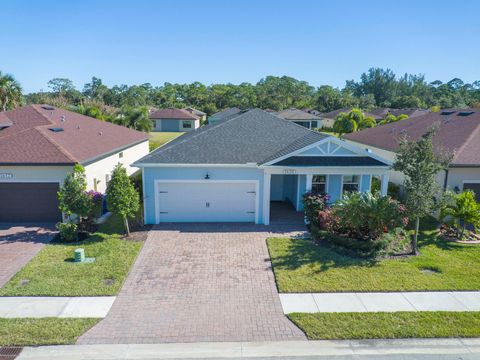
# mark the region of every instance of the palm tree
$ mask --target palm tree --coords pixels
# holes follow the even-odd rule
[[[22,90],[20,85],[11,74],[3,74],[0,70],[0,97],[1,111],[6,111],[14,108],[20,104],[22,100]]]

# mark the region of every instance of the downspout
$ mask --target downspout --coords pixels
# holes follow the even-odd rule
[[[444,182],[443,191],[445,192],[447,190],[448,178],[449,172],[448,168],[446,169],[445,170],[445,175]]]

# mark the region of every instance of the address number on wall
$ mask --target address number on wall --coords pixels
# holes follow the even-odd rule
[[[0,173],[0,179],[9,179],[13,178],[13,174],[11,173]]]
[[[296,170],[294,169],[284,169],[283,172],[285,174],[296,174]]]

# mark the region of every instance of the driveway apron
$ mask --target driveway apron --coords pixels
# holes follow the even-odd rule
[[[82,344],[113,343],[152,343],[175,342],[303,340],[305,335],[284,316],[276,286],[266,245],[266,237],[301,235],[303,230],[297,226],[269,226],[238,224],[161,224],[152,230],[128,278],[107,317],[81,337],[78,342]]]
[[[9,280],[14,275],[36,255],[46,243],[53,239],[56,233],[52,224],[35,224],[31,225],[23,224],[14,224],[0,223],[0,288],[4,286]]]

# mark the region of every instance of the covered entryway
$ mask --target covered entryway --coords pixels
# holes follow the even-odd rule
[[[167,181],[157,180],[156,185],[156,223],[171,222],[253,222],[258,223],[258,204],[257,200],[258,182],[254,181],[219,181],[206,180],[202,181],[187,180]]]
[[[59,183],[0,183],[0,222],[19,223],[33,222],[37,223],[42,222],[54,222],[61,221],[61,213],[58,207],[58,201],[57,194],[59,187]]]

